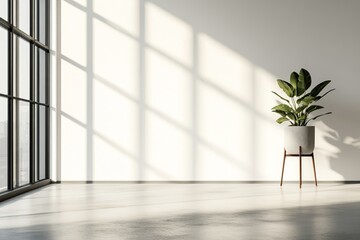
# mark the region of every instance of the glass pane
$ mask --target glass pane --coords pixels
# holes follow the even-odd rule
[[[8,101],[6,98],[0,97],[0,192],[6,191],[7,189],[7,173],[8,149]]]
[[[20,101],[17,102],[18,109],[17,124],[18,127],[17,138],[18,149],[17,154],[17,160],[18,165],[16,169],[18,174],[18,185],[21,186],[29,183],[30,149],[30,118],[29,103]]]
[[[38,179],[38,145],[39,145],[38,142],[38,105],[35,105],[34,110],[34,129],[34,159],[35,181],[39,180]]]
[[[39,101],[42,103],[46,103],[46,52],[40,49],[39,50],[39,58],[38,65],[39,63],[38,69],[39,73],[38,74],[39,79],[38,80],[38,84],[39,90],[38,88],[39,93],[39,97],[38,101]]]
[[[46,44],[46,23],[47,25],[46,18],[46,1],[48,0],[38,0],[38,15],[39,13],[38,19],[39,21],[37,26],[38,28],[37,37],[39,41],[45,44]]]
[[[8,33],[6,29],[0,27],[0,93],[7,94],[8,92]]]
[[[6,20],[8,19],[8,0],[0,0],[0,17]]]
[[[26,41],[22,39],[19,37],[15,37],[15,43],[14,45],[18,47],[14,49],[15,53],[15,65],[14,69],[16,70],[15,75],[17,80],[14,89],[16,93],[16,96],[21,98],[28,99],[29,99],[30,93],[30,44]]]
[[[46,108],[43,106],[39,106],[39,180],[45,179],[46,165]]]
[[[38,92],[38,79],[39,77],[38,72],[39,62],[38,55],[39,51],[40,51],[38,47],[35,47],[34,56],[34,77],[35,75],[34,84],[34,98],[33,100],[37,102],[39,101]]]
[[[18,1],[14,1],[14,5],[15,13],[14,17],[15,25],[21,30],[28,34],[30,33],[30,0],[16,0]]]

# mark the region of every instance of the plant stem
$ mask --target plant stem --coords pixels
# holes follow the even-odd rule
[[[294,110],[294,117],[295,115],[294,125],[296,125],[297,120],[299,117],[297,113],[296,112],[296,104],[293,97],[292,99],[291,97],[291,100],[292,104],[290,104]]]
[[[295,111],[297,107],[296,104],[296,103],[294,99],[295,98],[291,98],[293,105]]]

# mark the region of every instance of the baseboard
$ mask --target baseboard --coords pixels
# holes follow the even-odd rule
[[[26,193],[49,185],[52,182],[48,179],[46,179],[38,182],[21,187],[20,187],[9,192],[5,192],[1,194],[0,195],[0,202],[11,199],[15,197]]]
[[[267,181],[260,180],[248,181],[180,181],[125,181],[99,181],[95,180],[97,181],[57,181],[52,183],[59,184],[279,184],[280,181],[271,180]],[[329,184],[360,184],[360,180],[343,181],[337,180],[331,180],[327,181],[318,181],[318,183]],[[284,184],[288,183],[293,184],[298,184],[298,181],[294,180],[290,180],[288,181],[284,181]],[[307,181],[303,181],[303,183],[312,183],[315,181],[309,180],[305,180]]]

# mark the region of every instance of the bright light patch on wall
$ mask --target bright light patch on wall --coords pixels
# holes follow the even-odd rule
[[[86,67],[87,60],[87,56],[86,52],[87,46],[86,33],[87,35],[86,13],[78,8],[70,4],[65,1],[62,1],[61,10],[61,17],[62,21],[61,26],[61,41],[62,55],[67,57],[79,64]],[[76,21],[73,20],[76,19]]]
[[[146,129],[145,138],[146,144],[145,157],[146,161],[145,166],[145,180],[189,180],[191,175],[192,138],[186,133],[173,124],[165,120],[153,113],[147,111],[146,116]]]
[[[360,148],[360,138],[355,138],[348,136],[344,138],[344,143],[351,146],[358,148]]]
[[[204,145],[199,145],[197,152],[198,157],[196,175],[196,180],[203,181],[216,181],[220,179],[223,180],[246,180],[251,178],[251,170],[250,172],[248,164],[243,165],[243,163],[236,158],[230,158],[226,156],[220,152],[216,151],[216,148],[212,148]]]
[[[134,97],[138,97],[138,91],[139,59],[138,61],[139,49],[138,42],[122,33],[110,27],[106,24],[100,21],[95,19],[94,24],[93,52],[94,56],[93,60],[94,66],[94,73],[110,84],[117,88]]]
[[[109,143],[119,147],[128,154],[136,156],[138,151],[138,107],[137,103],[125,97],[114,89],[95,79],[94,84],[94,108],[93,112],[94,122],[94,130],[97,134]]]
[[[187,128],[191,128],[192,112],[192,75],[185,69],[167,59],[154,51],[147,49],[145,58],[146,60],[146,90],[147,104],[154,109],[167,118],[169,118],[173,121]]]
[[[270,91],[274,91],[283,96],[287,97],[285,93],[278,87],[276,79],[279,78],[264,69],[259,67],[254,67],[254,100],[255,110],[265,118],[269,121],[274,123],[274,126],[276,126],[275,120],[278,118],[278,115],[272,112],[270,109],[276,105],[278,100],[282,101],[275,95]]]
[[[81,181],[87,178],[87,167],[86,140],[86,131],[85,127],[78,124],[67,117],[62,115],[61,122],[62,126],[61,131],[61,170],[61,180]]]
[[[83,123],[87,123],[86,114],[86,101],[87,93],[86,72],[80,69],[64,60],[61,61],[62,66],[61,71],[62,78],[61,87],[62,107],[61,111],[69,116],[74,119]]]
[[[80,5],[84,7],[88,6],[87,5],[88,0],[67,0],[73,2]]]
[[[117,142],[111,142],[107,141],[100,137],[95,135],[94,138],[94,151],[93,180],[104,181],[131,181],[138,180],[137,177],[138,163],[136,159],[123,152],[121,149],[116,146]]]
[[[249,159],[252,159],[253,145],[253,132],[252,128],[253,120],[253,112],[252,108],[236,101],[216,89],[208,86],[204,83],[199,83],[198,112],[198,116],[197,118],[200,138],[205,142],[211,144],[210,148],[216,149],[222,153],[225,163],[227,158],[233,159],[234,165],[242,166],[243,169],[239,169],[239,172],[249,171],[250,163]]]
[[[242,101],[249,104],[252,102],[253,92],[253,64],[229,48],[218,42],[209,36],[201,32],[198,36],[198,42],[199,74],[204,80],[209,81],[213,84]]]
[[[279,174],[282,167],[283,153],[284,146],[283,137],[283,127],[279,126],[275,121],[270,121],[261,117],[257,116],[255,119],[255,129],[254,136],[256,140],[254,148],[253,167],[254,165],[254,176],[252,176],[254,180],[274,179],[276,180],[279,178]],[[292,177],[293,176],[297,177],[298,166],[297,163],[292,171],[287,165],[286,172],[286,176],[290,176],[290,172],[293,171]],[[289,161],[295,160],[289,158]]]
[[[146,43],[172,58],[176,61],[182,64],[190,67],[192,65],[193,53],[193,33],[192,29],[189,25],[155,5],[151,3],[147,2],[145,6],[146,16],[145,22],[146,26],[146,34],[145,32],[146,39]]]
[[[139,0],[105,0],[107,1],[99,0],[93,0],[93,7],[94,13],[98,14],[101,18],[105,18],[110,24],[114,24],[118,27],[122,29],[126,32],[134,36],[138,36],[139,26]]]

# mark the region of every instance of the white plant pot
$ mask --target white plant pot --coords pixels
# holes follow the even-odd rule
[[[288,126],[288,127],[284,129],[284,143],[285,149],[287,154],[299,154],[299,148],[301,145],[302,153],[303,154],[310,154],[313,152],[315,145],[315,127],[313,126]]]

